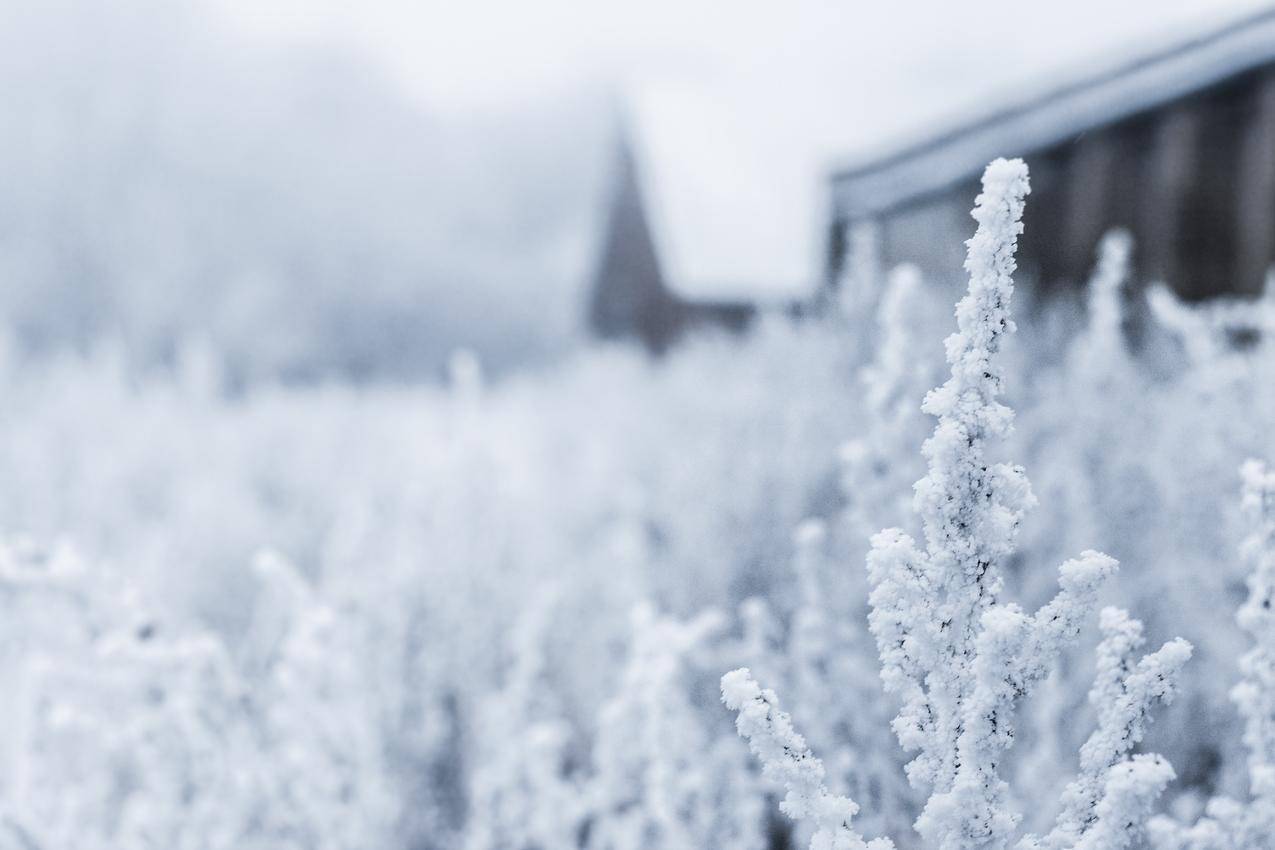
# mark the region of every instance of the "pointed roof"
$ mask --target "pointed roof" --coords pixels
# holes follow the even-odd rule
[[[621,122],[614,134],[614,158],[609,201],[599,255],[589,296],[588,321],[593,332],[606,340],[636,336],[652,351],[659,352],[668,346],[682,330],[678,301],[667,291],[648,222],[635,159],[626,126]]]

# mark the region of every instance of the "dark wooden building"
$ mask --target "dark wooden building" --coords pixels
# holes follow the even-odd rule
[[[625,132],[619,132],[601,248],[589,293],[587,324],[592,334],[601,339],[638,341],[653,354],[660,354],[695,326],[714,326],[737,332],[746,327],[756,311],[752,303],[693,300],[680,296],[669,287],[665,279],[647,215],[637,171],[638,166]]]
[[[1164,282],[1186,299],[1259,293],[1275,256],[1275,13],[1274,9],[1173,47],[1058,89],[833,175],[828,280],[832,285],[843,276],[848,230],[864,224],[879,235],[878,251],[886,264],[910,260],[936,276],[959,271],[971,223],[968,215],[984,165],[997,156],[1022,156],[1029,164],[1032,180],[1019,263],[1024,279],[1046,289],[1086,280],[1102,233],[1121,226],[1134,234],[1137,280]]]
[[[1019,254],[1019,278],[1033,293],[1073,292],[1089,277],[1100,237],[1111,228],[1125,228],[1134,236],[1134,279],[1141,284],[1164,282],[1186,300],[1260,293],[1275,256],[1275,13],[1273,9],[1132,60],[1109,62],[1099,73],[1089,69],[1054,88],[832,173],[824,269],[810,273],[823,282],[804,303],[783,305],[798,312],[832,302],[832,290],[850,278],[852,232],[868,233],[876,263],[887,268],[901,262],[916,263],[931,282],[961,285],[965,243],[974,228],[969,215],[985,164],[998,157],[1023,157],[1031,167],[1031,185]],[[710,302],[680,296],[662,275],[658,239],[653,238],[632,149],[621,141],[607,224],[590,298],[589,324],[596,337],[636,339],[658,354],[694,326],[746,327],[759,305],[752,301]]]

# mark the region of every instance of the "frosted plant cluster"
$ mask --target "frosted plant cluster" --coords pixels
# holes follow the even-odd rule
[[[1060,321],[1042,305],[1010,318],[1016,240],[1029,185],[1021,163],[995,162],[976,204],[965,295],[945,347],[947,282],[876,266],[867,232],[843,308],[796,323],[773,316],[743,339],[695,339],[656,365],[624,350],[588,349],[551,369],[489,381],[474,356],[458,351],[444,386],[253,386],[236,395],[217,351],[188,347],[165,370],[138,371],[118,345],[32,363],[0,355],[0,721],[0,848],[412,848],[416,850],[879,849],[922,850],[1265,849],[1275,817],[1272,789],[1271,472],[1250,462],[1237,500],[1233,471],[1249,458],[1275,458],[1275,286],[1263,300],[1189,306],[1137,276],[1137,245],[1118,232],[1104,240],[1080,313]]]
[[[974,214],[980,228],[968,244],[969,291],[956,310],[958,329],[945,343],[952,377],[926,398],[922,409],[939,419],[933,435],[923,446],[929,472],[917,483],[915,504],[925,530],[925,551],[898,528],[875,536],[868,564],[872,583],[870,624],[880,652],[885,690],[901,698],[902,706],[893,726],[903,748],[920,752],[907,768],[912,783],[931,792],[915,826],[925,846],[949,850],[1009,847],[1020,819],[1009,807],[1008,784],[999,776],[999,763],[1014,740],[1013,708],[1043,679],[1064,645],[1075,639],[1103,581],[1116,570],[1115,560],[1091,550],[1061,566],[1057,596],[1033,615],[999,600],[1003,587],[999,563],[1012,552],[1021,515],[1034,501],[1022,469],[986,460],[987,440],[1008,434],[1012,413],[998,399],[1003,382],[998,359],[1005,335],[1015,330],[1009,313],[1015,245],[1028,186],[1026,167],[1019,161],[998,161],[988,167]],[[1142,642],[1141,625],[1116,608],[1103,611],[1104,638],[1099,650],[1099,678],[1091,693],[1100,725],[1082,750],[1080,775],[1068,786],[1056,827],[1043,839],[1028,834],[1017,845],[1024,848],[1121,848],[1133,845],[1152,806],[1174,775],[1160,755],[1127,756],[1142,736],[1151,702],[1172,698],[1180,668],[1190,656],[1190,645],[1178,640],[1133,665],[1129,656]],[[739,727],[767,768],[790,788],[785,810],[796,819],[810,818],[819,826],[810,846],[869,847],[850,823],[859,806],[848,798],[832,798],[823,786],[823,770],[774,704],[774,693],[760,691],[743,668],[723,678],[723,701],[740,712]],[[871,847],[894,846],[879,837]]]
[[[1248,582],[1248,599],[1238,611],[1237,623],[1251,638],[1254,646],[1240,659],[1241,680],[1230,693],[1244,723],[1243,741],[1248,751],[1249,800],[1245,803],[1226,797],[1216,797],[1208,802],[1205,815],[1192,825],[1182,825],[1163,817],[1152,823],[1153,844],[1159,850],[1254,850],[1268,846],[1275,831],[1275,612],[1271,611],[1275,598],[1275,473],[1259,460],[1249,460],[1243,467],[1243,504],[1251,524],[1251,532],[1243,544],[1243,556],[1252,569]]]

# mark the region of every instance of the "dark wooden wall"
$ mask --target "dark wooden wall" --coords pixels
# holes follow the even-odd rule
[[[1084,131],[1051,148],[1026,154],[1032,181],[1020,254],[1020,269],[1046,292],[1081,285],[1089,276],[1100,236],[1113,227],[1127,228],[1135,238],[1135,276],[1140,283],[1164,281],[1186,299],[1195,300],[1221,294],[1255,294],[1262,291],[1267,270],[1275,261],[1275,67],[1250,72],[1207,90],[1112,124]],[[967,213],[979,189],[976,177],[966,182],[884,213],[879,218],[883,235],[882,256],[887,263],[915,262],[932,273],[960,274],[959,251],[974,226]],[[834,241],[829,262],[840,264],[841,245]],[[958,254],[948,250],[954,240]]]

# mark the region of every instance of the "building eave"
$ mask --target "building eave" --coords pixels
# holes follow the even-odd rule
[[[867,158],[832,175],[833,201],[839,218],[854,219],[876,215],[974,178],[989,161],[999,156],[1026,156],[1055,146],[1089,130],[1102,127],[1222,83],[1231,78],[1275,62],[1275,8],[1245,18],[1207,34],[1145,56],[1102,73],[1073,82],[974,121],[960,124],[889,155]]]

